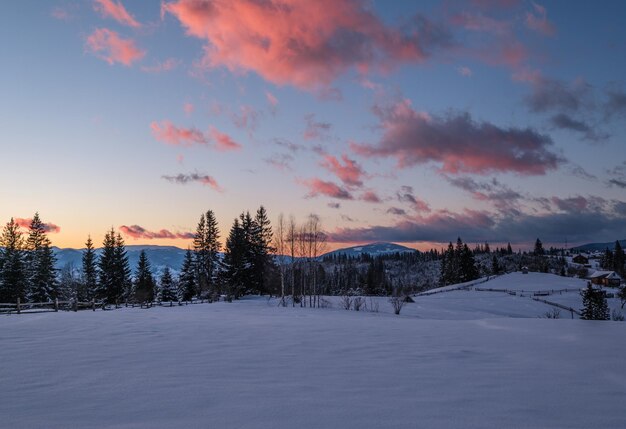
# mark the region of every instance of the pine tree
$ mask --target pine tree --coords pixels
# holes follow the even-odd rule
[[[116,237],[115,231],[112,229],[105,234],[101,256],[98,261],[98,268],[99,280],[96,295],[96,299],[101,299],[110,304],[117,303],[125,297],[128,299],[132,296],[132,283],[130,280],[130,269],[123,239],[118,233]]]
[[[500,274],[501,270],[501,268],[499,264],[498,259],[495,253],[494,252],[492,259],[492,270],[491,270],[493,275],[497,275]]]
[[[25,273],[24,264],[23,241],[22,234],[19,229],[19,225],[12,218],[5,226],[0,237],[0,302],[15,302],[18,298],[24,301],[25,297]]]
[[[264,207],[260,206],[251,225],[251,235],[250,239],[252,264],[251,268],[255,286],[256,292],[260,294],[264,294],[268,292],[268,284],[269,272],[273,267],[273,259],[270,254],[275,250],[272,247],[273,233],[267,213]]]
[[[536,256],[543,256],[545,253],[542,243],[539,238],[537,238],[535,244],[533,254]]]
[[[131,271],[129,261],[126,250],[124,241],[121,235],[118,233],[115,239],[115,266],[116,280],[122,292],[122,297],[127,299],[133,295],[133,283],[131,279]]]
[[[244,293],[246,284],[248,264],[247,251],[246,232],[236,217],[233,223],[226,242],[223,264],[224,268],[222,275],[226,292],[229,297],[236,299]]]
[[[468,244],[464,244],[461,250],[460,257],[460,273],[458,281],[462,283],[477,279],[479,275],[475,264],[475,260],[473,254],[467,245]]]
[[[150,302],[154,301],[155,296],[155,283],[151,271],[150,263],[144,250],[142,249],[135,274],[134,285],[134,299],[139,302]]]
[[[159,283],[159,301],[166,302],[177,301],[177,289],[169,267],[165,267],[161,276]]]
[[[512,248],[510,244],[511,243],[507,243],[507,247],[506,252],[508,255],[512,255],[513,253]]]
[[[204,212],[201,216],[197,226],[193,241],[194,261],[194,266],[197,286],[198,288],[198,295],[203,295],[208,289],[209,282],[207,268],[208,254],[206,242],[207,233],[206,220]]]
[[[33,302],[48,302],[58,297],[58,286],[56,278],[55,257],[52,251],[50,241],[46,234],[45,225],[41,220],[38,213],[35,213],[29,226],[29,234],[26,240],[25,268],[26,280],[26,291],[27,299]]]
[[[613,260],[612,269],[618,273],[623,275],[625,271],[625,267],[626,257],[619,241],[616,241],[614,250],[613,255]]]
[[[95,251],[93,246],[93,242],[90,236],[89,236],[85,245],[86,246],[82,256],[82,265],[81,274],[82,272],[81,286],[78,291],[77,298],[80,301],[91,301],[95,296],[97,289],[98,275],[98,271]]]
[[[206,233],[204,242],[206,247],[205,271],[207,276],[208,289],[210,294],[215,295],[219,293],[218,282],[217,278],[219,270],[219,253],[221,250],[221,243],[219,242],[220,234],[216,218],[214,213],[212,210],[208,210],[206,214]]]
[[[188,301],[198,294],[197,293],[196,273],[195,266],[191,250],[187,249],[179,277],[179,296],[181,300]]]
[[[609,320],[610,316],[608,306],[604,292],[601,290],[593,288],[590,282],[589,282],[586,289],[581,292],[583,307],[581,310],[581,319],[588,320]]]

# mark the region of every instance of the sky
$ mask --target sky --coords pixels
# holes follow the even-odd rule
[[[53,245],[81,248],[89,234],[97,244],[111,227],[121,232],[128,244],[154,244],[187,247],[200,215],[210,209],[216,213],[223,238],[240,212],[265,206],[274,224],[280,212],[301,222],[310,214],[318,215],[328,236],[328,249],[375,241],[392,241],[422,250],[461,238],[467,242],[511,243],[522,248],[539,238],[548,245],[561,246],[626,238],[626,31],[626,2],[487,0],[448,1],[270,0],[126,0],[44,1],[26,0],[4,4],[1,16],[0,129],[0,223],[16,217],[25,226],[36,211],[48,224]]]

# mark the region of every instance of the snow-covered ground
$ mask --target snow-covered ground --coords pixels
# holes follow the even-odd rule
[[[331,309],[283,308],[264,298],[248,298],[238,302],[191,305],[185,307],[49,313],[0,316],[0,428],[312,428],[623,428],[626,421],[626,371],[623,362],[626,351],[625,323],[536,318],[551,308],[530,299],[496,292],[456,291],[416,298],[417,303],[407,304],[399,317],[391,314],[387,299],[379,299],[380,313],[347,311],[335,305]],[[504,276],[480,286],[522,285],[513,277]],[[524,274],[524,289],[528,288],[533,276]]]

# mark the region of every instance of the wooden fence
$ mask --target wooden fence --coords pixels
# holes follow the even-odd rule
[[[0,314],[14,314],[35,313],[48,312],[69,311],[90,310],[95,311],[96,309],[109,310],[118,309],[124,307],[148,309],[157,306],[166,307],[181,306],[193,304],[201,304],[214,302],[213,300],[203,299],[196,299],[188,301],[172,301],[164,302],[160,301],[146,302],[131,302],[108,304],[102,301],[97,301],[93,300],[88,302],[66,301],[60,301],[56,298],[54,301],[37,303],[29,302],[23,302],[18,298],[15,303],[0,303]]]

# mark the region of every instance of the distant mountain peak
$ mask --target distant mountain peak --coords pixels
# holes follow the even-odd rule
[[[376,242],[372,243],[353,246],[346,248],[337,249],[322,256],[340,255],[353,256],[358,256],[362,254],[368,254],[373,256],[378,255],[394,253],[415,252],[416,250],[405,246],[389,242]]]

